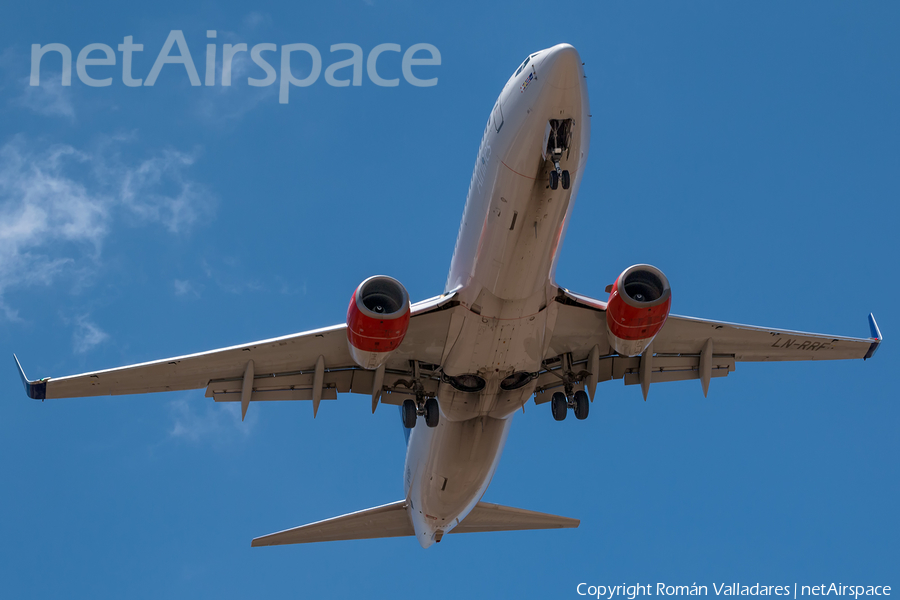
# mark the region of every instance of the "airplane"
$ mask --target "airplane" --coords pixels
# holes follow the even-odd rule
[[[29,380],[14,357],[28,396],[36,400],[201,389],[216,402],[239,402],[243,420],[251,402],[311,400],[314,418],[322,402],[348,392],[370,396],[373,414],[379,403],[399,406],[407,443],[402,500],[255,538],[253,547],[326,541],[414,536],[424,549],[451,533],[566,528],[578,527],[579,520],[481,501],[497,467],[515,412],[533,397],[536,405],[549,403],[552,418],[561,422],[571,410],[577,420],[587,419],[598,383],[622,378],[625,385],[640,385],[645,401],[652,383],[699,379],[705,397],[712,378],[728,376],[741,361],[784,361],[871,358],[883,339],[873,316],[869,315],[871,338],[853,338],[741,325],[669,314],[672,298],[669,281],[659,268],[643,264],[627,267],[606,290],[608,299],[594,299],[557,285],[554,275],[560,248],[586,166],[590,137],[589,101],[581,57],[572,45],[562,44],[530,54],[509,78],[491,111],[482,136],[444,294],[412,304],[404,286],[394,278],[378,275],[363,280],[351,295],[345,324],[179,357],[64,377]]]

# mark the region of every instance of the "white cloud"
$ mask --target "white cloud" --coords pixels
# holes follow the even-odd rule
[[[205,188],[184,178],[183,169],[193,164],[196,158],[192,155],[166,149],[160,156],[145,160],[133,168],[118,169],[121,201],[136,214],[147,221],[163,223],[171,232],[177,232],[191,226],[207,208],[208,195]],[[168,194],[155,191],[167,183],[174,186],[174,193]]]
[[[75,120],[75,112],[72,100],[72,88],[69,86],[63,87],[59,73],[42,73],[40,86],[31,86],[28,78],[22,79],[21,84],[23,88],[22,94],[13,100],[14,104],[28,109],[45,116],[64,117],[70,120]]]
[[[61,71],[53,69],[52,64],[45,61],[41,74],[39,86],[30,86],[30,77],[21,77],[23,68],[30,68],[30,49],[15,45],[5,48],[0,54],[0,86],[10,105],[24,108],[41,115],[53,117],[61,117],[71,121],[75,120],[75,110],[73,102],[73,88],[69,86],[62,86]]]
[[[74,349],[76,353],[82,354],[86,352],[109,338],[108,334],[101,330],[98,326],[88,319],[87,315],[83,315],[76,318],[73,339]]]
[[[246,84],[249,77],[262,77],[262,70],[251,60],[249,51],[236,52],[231,59],[231,85],[222,85],[224,50],[217,52],[216,63],[216,86],[205,90],[207,93],[200,95],[196,107],[198,114],[210,124],[219,127],[228,126],[254,109],[264,101],[277,102],[278,87],[273,85],[262,87],[251,87]],[[219,39],[224,43],[238,44],[246,41],[246,37],[232,32],[218,31]]]
[[[272,27],[272,19],[270,15],[256,11],[254,11],[247,14],[244,18],[244,24],[248,29],[254,30],[262,26]]]
[[[216,257],[219,263],[224,263],[225,269],[220,265],[214,269],[205,258],[200,260],[200,266],[211,283],[224,292],[237,295],[246,292],[255,292],[265,289],[263,285],[259,280],[247,275],[240,260],[232,255],[223,257]]]
[[[128,217],[134,224],[160,223],[173,233],[188,229],[202,214],[211,210],[212,197],[203,186],[187,178],[185,171],[194,163],[195,155],[171,150],[141,160],[128,162],[121,158],[121,148],[129,140],[125,137],[109,138],[92,149],[82,150],[62,144],[39,148],[19,135],[0,147],[0,311],[13,320],[17,311],[3,302],[4,292],[12,288],[51,284],[63,274],[71,275],[94,267],[100,258],[104,240],[120,218]]]
[[[176,295],[181,296],[189,295],[194,296],[199,296],[199,291],[196,290],[194,286],[191,282],[187,280],[183,280],[175,279],[173,283],[175,292]]]
[[[251,432],[256,421],[256,416],[252,411],[248,411],[246,420],[242,422],[239,403],[216,403],[209,399],[188,400],[184,397],[169,403],[169,409],[174,422],[169,432],[171,438],[197,443],[209,441],[222,443],[236,436],[247,436]]]

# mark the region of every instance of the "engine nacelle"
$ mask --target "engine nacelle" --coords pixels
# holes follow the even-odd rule
[[[406,333],[410,318],[410,303],[407,291],[398,280],[386,276],[373,276],[363,281],[354,292],[349,305],[347,315],[347,335],[350,354],[359,366],[368,369],[375,369],[382,365],[393,351],[400,345]]]
[[[671,291],[668,280],[660,270],[650,265],[635,265],[625,270],[611,287],[606,316],[609,342],[612,348],[622,356],[636,356],[642,354],[662,328],[668,316],[671,304]]]

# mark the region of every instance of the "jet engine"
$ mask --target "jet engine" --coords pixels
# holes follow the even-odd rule
[[[347,336],[350,353],[355,362],[361,367],[368,369],[375,369],[384,364],[388,357],[401,343],[406,333],[410,318],[410,305],[408,293],[400,282],[390,277],[378,275],[364,280],[355,290],[349,304],[347,315]]]
[[[607,289],[610,293],[606,315],[609,343],[615,351],[624,356],[637,356],[643,352],[662,328],[668,316],[671,304],[671,291],[668,280],[660,270],[652,266],[640,264],[629,267],[619,276],[614,284]]]

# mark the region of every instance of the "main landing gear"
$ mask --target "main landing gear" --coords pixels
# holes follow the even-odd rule
[[[560,421],[564,420],[567,414],[568,408],[573,408],[577,420],[583,420],[588,417],[590,401],[586,392],[580,390],[575,392],[569,398],[562,392],[554,392],[551,398],[551,411],[555,420]]]
[[[437,399],[432,396],[427,398],[417,398],[416,400],[408,399],[403,402],[401,413],[404,427],[411,429],[415,427],[419,415],[424,416],[426,426],[430,428],[436,427],[439,423],[440,412]]]

